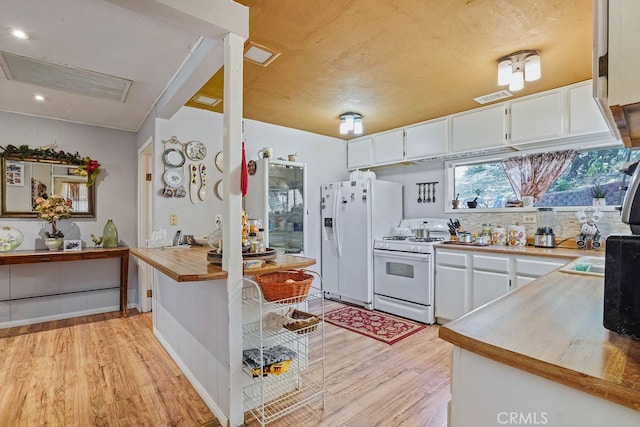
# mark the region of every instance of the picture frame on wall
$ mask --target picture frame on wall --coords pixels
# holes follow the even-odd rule
[[[20,162],[8,161],[6,165],[6,186],[24,186],[24,163]]]
[[[63,246],[63,250],[66,251],[80,251],[82,248],[82,241],[80,240],[64,240]]]

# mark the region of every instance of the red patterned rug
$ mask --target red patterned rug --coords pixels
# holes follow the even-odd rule
[[[352,306],[348,306],[327,312],[324,317],[327,322],[389,344],[393,344],[425,328],[425,325],[401,318],[396,317],[383,313]]]

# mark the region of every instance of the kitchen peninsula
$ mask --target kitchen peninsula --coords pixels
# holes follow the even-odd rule
[[[439,333],[441,338],[454,344],[452,378],[451,424],[457,427],[511,423],[527,424],[599,426],[603,425],[638,426],[640,421],[640,342],[609,331],[602,326],[603,312],[603,280],[601,276],[591,276],[555,271],[470,313],[441,327]]]
[[[188,248],[156,248],[152,249],[140,248],[131,249],[131,255],[155,268],[155,283],[153,291],[153,329],[155,335],[218,419],[222,425],[229,425],[228,409],[233,402],[242,402],[242,356],[243,344],[242,291],[243,283],[230,283],[227,279],[227,272],[217,265],[210,264],[207,260],[208,247],[192,247]],[[245,271],[245,277],[267,272],[308,267],[315,264],[315,259],[286,255],[280,255],[262,268]]]

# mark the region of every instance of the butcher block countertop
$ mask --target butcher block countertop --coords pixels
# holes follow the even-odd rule
[[[604,281],[602,277],[566,273],[555,271],[474,311],[441,327],[438,334],[441,338],[474,353],[631,408],[640,411],[640,342],[607,330],[603,326],[603,293]]]
[[[583,256],[600,256],[604,257],[604,250],[597,251],[572,248],[554,247],[556,248],[541,248],[533,246],[497,246],[491,245],[483,246],[472,244],[448,243],[439,243],[434,246],[443,249],[466,250],[471,250],[481,252],[535,256],[561,258],[573,259]]]
[[[189,248],[137,248],[131,249],[130,253],[178,282],[205,281],[223,279],[227,279],[227,272],[223,270],[221,266],[212,264],[207,261],[207,252],[211,249],[207,247],[198,247],[194,246]],[[288,255],[278,255],[274,261],[268,261],[265,267],[245,270],[245,275],[252,275],[281,270],[304,268],[316,264],[315,259]]]

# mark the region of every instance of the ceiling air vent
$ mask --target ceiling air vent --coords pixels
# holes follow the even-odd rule
[[[125,79],[95,72],[54,64],[0,51],[0,65],[8,79],[55,89],[71,93],[124,102],[133,82]]]
[[[502,90],[497,92],[496,92],[478,97],[473,99],[480,104],[484,104],[511,97],[514,95],[507,90]]]

